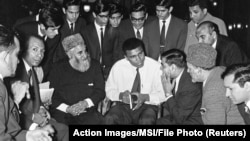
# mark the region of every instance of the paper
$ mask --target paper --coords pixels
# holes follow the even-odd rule
[[[49,89],[50,83],[48,80],[47,82],[41,83],[39,84],[39,88],[42,89]]]
[[[42,103],[51,103],[52,96],[54,91],[54,88],[49,88],[51,89],[40,89],[40,95]]]

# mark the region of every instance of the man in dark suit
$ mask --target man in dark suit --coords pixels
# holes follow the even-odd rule
[[[201,83],[193,83],[190,75],[188,74],[186,64],[186,56],[184,52],[177,49],[172,49],[165,52],[161,55],[162,63],[162,69],[163,73],[162,78],[162,83],[167,99],[163,104],[163,108],[168,114],[164,115],[162,118],[158,119],[157,124],[165,124],[184,125],[188,124],[189,125],[194,125],[194,124],[198,125],[203,124],[200,112],[201,105],[202,91],[202,87]]]
[[[103,72],[105,80],[107,78],[110,70],[112,66],[115,61],[114,59],[114,55],[116,50],[114,48],[115,36],[111,36],[108,31],[109,31],[110,26],[109,28],[108,22],[109,12],[108,5],[104,3],[100,3],[98,1],[95,5],[93,12],[93,15],[95,19],[93,23],[90,24],[84,28],[83,35],[90,54],[90,57],[99,61],[102,67]]]
[[[97,106],[100,101],[105,98],[104,84],[104,80],[102,74],[100,65],[98,61],[91,59],[87,51],[85,42],[79,33],[77,34],[71,35],[65,38],[62,43],[66,53],[70,59],[60,61],[56,63],[51,72],[49,78],[52,87],[56,89],[52,97],[51,113],[54,118],[58,121],[67,124],[78,124],[82,125],[91,124],[101,124],[103,119],[101,114],[97,110]]]
[[[228,67],[222,75],[222,77],[224,80],[224,86],[226,87],[227,91],[226,96],[230,98],[234,104],[236,104],[240,113],[244,120],[245,124],[249,125],[250,123],[250,109],[249,111],[250,105],[250,98],[249,100],[250,94],[250,78],[249,80],[250,74],[250,66],[248,65],[243,65],[237,64],[229,67]]]
[[[16,29],[21,36],[25,36],[34,35],[42,37],[45,43],[45,48],[46,52],[45,52],[43,61],[41,63],[44,73],[44,81],[46,81],[49,72],[54,62],[55,62],[59,59],[56,57],[56,53],[58,49],[58,45],[60,41],[60,36],[58,35],[59,31],[58,31],[61,26],[63,22],[61,13],[57,6],[53,8],[45,8],[40,11],[39,16],[39,22],[31,22],[22,24],[16,27]]]
[[[38,141],[40,140],[51,141],[51,137],[47,134],[52,133],[53,133],[53,129],[49,126],[46,127],[47,131],[45,129],[36,129],[32,131],[22,130],[20,126],[19,125],[19,113],[17,108],[14,102],[15,101],[18,106],[19,103],[26,94],[28,89],[28,85],[24,84],[19,85],[18,89],[16,89],[18,93],[15,93],[14,98],[19,97],[18,99],[12,99],[8,93],[6,88],[3,82],[3,78],[14,76],[17,65],[19,61],[17,57],[18,52],[19,54],[20,47],[19,42],[17,38],[13,33],[2,26],[0,26],[0,71],[1,69],[0,76],[0,96],[1,100],[0,105],[0,139],[3,141],[17,140],[20,141]],[[6,56],[8,56],[8,61],[6,61]]]
[[[65,15],[63,16],[64,22],[61,28],[60,29],[61,41],[66,37],[70,35],[77,34],[75,33],[80,33],[82,34],[83,29],[86,25],[86,20],[81,17],[80,16],[81,1],[79,0],[64,0],[63,3],[63,12]],[[60,41],[60,47],[58,47],[57,57],[60,59],[58,60],[67,58],[67,56],[64,51],[63,47],[62,46]]]
[[[201,23],[200,23],[196,31],[196,35],[199,42],[200,43],[204,43],[208,44],[212,47],[217,50],[216,66],[229,66],[233,64],[246,63],[248,62],[248,59],[246,55],[240,48],[237,44],[237,43],[233,41],[229,38],[223,35],[220,35],[218,26],[214,23],[210,21],[206,21]]]
[[[14,76],[14,81],[19,81],[28,83],[30,87],[29,91],[31,98],[29,99],[24,98],[20,104],[19,105],[20,111],[22,112],[21,115],[21,121],[20,123],[22,128],[29,130],[33,130],[38,127],[42,127],[48,124],[49,124],[53,125],[56,131],[56,137],[58,141],[68,141],[69,137],[68,136],[68,128],[66,125],[59,123],[50,116],[50,114],[42,102],[40,97],[39,84],[37,75],[38,75],[37,71],[36,71],[44,56],[45,49],[44,44],[41,38],[39,37],[32,36],[28,36],[27,38],[23,40],[21,56],[20,63],[17,67],[16,74],[15,78]]]
[[[130,12],[130,18],[125,20],[121,22],[119,29],[120,29],[120,33],[119,48],[122,48],[123,42],[128,39],[131,38],[137,38],[143,40],[143,41],[146,47],[147,45],[147,41],[145,37],[145,31],[147,27],[145,26],[155,17],[148,19],[149,16],[148,15],[146,6],[142,3],[138,2],[140,3],[134,3],[136,4],[132,5]]]
[[[167,50],[175,48],[180,50],[184,50],[187,34],[187,23],[184,21],[172,15],[171,13],[173,9],[172,2],[172,0],[160,0],[158,4],[157,2],[156,8],[157,18],[149,24],[146,32],[147,38],[149,44],[146,50],[148,56],[151,57],[156,60],[159,60],[160,54]]]

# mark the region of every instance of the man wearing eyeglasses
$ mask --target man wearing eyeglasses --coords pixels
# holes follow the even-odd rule
[[[109,29],[109,27],[107,26],[109,18],[109,8],[107,4],[105,3],[100,2],[96,2],[94,5],[93,10],[93,17],[95,18],[93,23],[90,24],[84,28],[83,33],[84,38],[86,42],[86,46],[88,46],[89,51],[91,58],[95,59],[99,61],[102,67],[103,75],[104,73],[104,78],[106,79],[109,73],[109,71],[114,62],[113,58],[114,50],[114,46],[112,42],[110,42],[109,38],[111,38],[109,34],[106,33]]]
[[[119,45],[121,49],[123,43],[126,39],[134,37],[143,41],[146,47],[147,45],[147,40],[145,40],[145,32],[144,32],[147,27],[146,25],[152,20],[148,20],[148,15],[146,6],[142,3],[138,2],[133,5],[130,12],[130,18],[125,20],[121,22],[120,27],[120,34],[121,38],[119,42],[120,42]]]
[[[184,21],[172,15],[171,13],[173,10],[172,0],[160,0],[156,5],[156,13],[158,18],[153,21],[149,24],[147,29],[145,35],[147,35],[146,39],[149,42],[148,47],[146,50],[148,56],[151,57],[156,60],[159,60],[160,56],[160,54],[171,49],[175,48],[183,51],[184,50],[187,34],[187,23]]]

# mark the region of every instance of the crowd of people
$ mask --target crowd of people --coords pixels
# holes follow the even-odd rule
[[[68,141],[68,125],[187,125],[239,125],[250,124],[250,69],[249,60],[246,55],[234,41],[227,37],[227,31],[223,20],[213,16],[208,11],[205,0],[189,0],[188,5],[191,21],[187,23],[181,19],[171,14],[174,8],[171,0],[159,0],[155,6],[156,16],[148,15],[146,6],[139,1],[132,5],[128,19],[123,19],[123,7],[115,3],[109,3],[99,0],[93,5],[93,21],[89,23],[84,18],[80,16],[81,0],[64,0],[61,8],[54,0],[44,0],[43,6],[37,14],[17,20],[12,30],[0,25],[0,96],[1,100],[0,115],[1,120],[0,131],[0,138],[4,140],[48,140]],[[41,98],[39,84],[50,81],[50,86],[54,91],[50,102],[43,102]]]

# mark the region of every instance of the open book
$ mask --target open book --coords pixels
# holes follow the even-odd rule
[[[39,84],[40,92],[41,101],[45,104],[45,103],[49,104],[47,103],[51,103],[52,96],[54,91],[54,88],[49,88],[50,82],[44,82],[46,83],[41,83]]]

